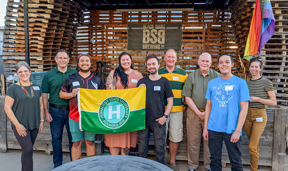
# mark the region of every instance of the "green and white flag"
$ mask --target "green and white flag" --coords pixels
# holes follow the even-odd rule
[[[105,90],[83,89],[81,87],[78,96],[78,106],[80,117],[79,121],[80,123],[80,130],[82,130],[98,134],[110,134],[128,132],[136,131],[145,129],[145,118],[146,112],[145,108],[146,104],[146,87],[139,87],[137,88],[128,89],[110,90]]]

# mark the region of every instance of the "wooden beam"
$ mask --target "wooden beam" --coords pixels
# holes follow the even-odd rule
[[[5,97],[6,96],[2,95],[0,97],[0,152],[7,152],[7,118],[6,114],[4,110],[4,101]]]
[[[285,159],[286,161],[288,157],[286,153],[286,139],[288,132],[287,133],[288,125],[288,109],[275,109],[274,120],[274,136],[273,141],[274,139],[273,146],[273,151],[272,166],[272,170],[279,171],[284,171],[288,169],[287,163],[285,163]]]

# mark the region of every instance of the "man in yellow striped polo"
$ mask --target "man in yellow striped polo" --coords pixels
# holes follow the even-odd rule
[[[174,97],[173,100],[173,107],[169,116],[169,140],[170,162],[170,166],[172,169],[176,169],[176,164],[175,159],[178,147],[178,143],[182,141],[183,137],[183,106],[182,91],[183,87],[188,75],[187,74],[185,70],[180,68],[175,65],[177,61],[177,54],[175,50],[173,49],[169,49],[166,53],[164,59],[165,63],[164,67],[159,69],[159,74],[163,77],[167,78],[168,79],[172,89]]]

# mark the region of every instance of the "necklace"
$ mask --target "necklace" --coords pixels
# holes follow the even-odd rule
[[[32,89],[32,84],[30,81],[30,87],[31,95],[29,95],[29,94],[25,88],[23,86],[19,80],[19,83],[21,87],[24,91],[28,97],[29,98],[33,98],[34,96],[33,87]]]

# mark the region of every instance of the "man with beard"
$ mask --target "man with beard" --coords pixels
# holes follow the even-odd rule
[[[223,55],[218,58],[218,67],[221,73],[221,76],[213,79],[208,83],[206,95],[207,102],[205,110],[205,121],[203,135],[204,139],[209,141],[209,148],[211,156],[210,158],[211,160],[210,167],[212,171],[221,171],[222,169],[221,159],[222,155],[222,146],[224,141],[226,146],[230,162],[232,166],[231,170],[236,171],[242,171],[243,167],[241,157],[241,152],[240,148],[241,142],[240,137],[242,133],[242,128],[247,114],[248,108],[248,102],[250,101],[249,90],[246,81],[232,74],[231,69],[234,65],[232,57],[227,55]]]
[[[68,117],[69,111],[69,101],[59,98],[59,93],[62,85],[64,81],[69,75],[78,72],[68,67],[69,59],[68,52],[62,49],[61,49],[56,52],[55,62],[56,60],[57,65],[55,68],[49,71],[45,74],[43,78],[41,87],[43,94],[42,94],[44,114],[46,116],[46,120],[50,123],[50,127],[52,139],[53,155],[53,159],[54,167],[58,167],[58,166],[62,165],[63,158],[62,147],[62,139],[63,129],[65,125],[66,127],[69,143],[69,151],[71,151],[72,143],[72,139],[69,127]],[[48,102],[48,95],[49,97],[49,105]]]
[[[168,80],[166,78],[162,77],[158,74],[158,70],[160,66],[159,61],[156,55],[153,54],[146,57],[147,68],[149,76],[143,78],[138,82],[137,86],[146,86],[146,127],[144,130],[138,131],[138,145],[139,156],[147,158],[148,154],[148,147],[150,132],[153,132],[154,141],[156,157],[156,161],[161,162],[159,163],[165,164],[164,159],[165,151],[164,146],[165,148],[165,134],[166,126],[165,124],[173,105],[173,95],[171,87]],[[167,106],[165,110],[165,101],[167,101]]]
[[[193,72],[189,74],[184,86],[183,90],[182,95],[185,96],[185,100],[188,106],[187,113],[186,128],[187,126],[187,145],[188,163],[189,171],[196,171],[199,165],[200,147],[204,124],[205,112],[206,101],[205,96],[207,88],[208,82],[217,77],[221,75],[210,68],[212,61],[211,55],[208,53],[203,53],[199,56],[198,63],[199,68]],[[203,153],[204,162],[204,166],[206,170],[210,170],[210,154],[207,140],[204,140],[203,143],[204,155]]]
[[[100,77],[96,75],[90,71],[91,65],[91,57],[88,55],[81,55],[81,53],[78,57],[77,66],[80,70],[79,72],[71,75],[66,79],[61,89],[60,94],[60,98],[69,100],[69,109],[70,107],[69,117],[70,133],[71,131],[73,145],[71,151],[72,161],[78,160],[82,156],[82,151],[81,147],[83,140],[85,140],[86,146],[86,152],[87,156],[95,155],[95,134],[88,132],[84,131],[80,131],[79,126],[79,117],[78,104],[77,95],[79,88],[94,89],[104,89],[104,84]]]

